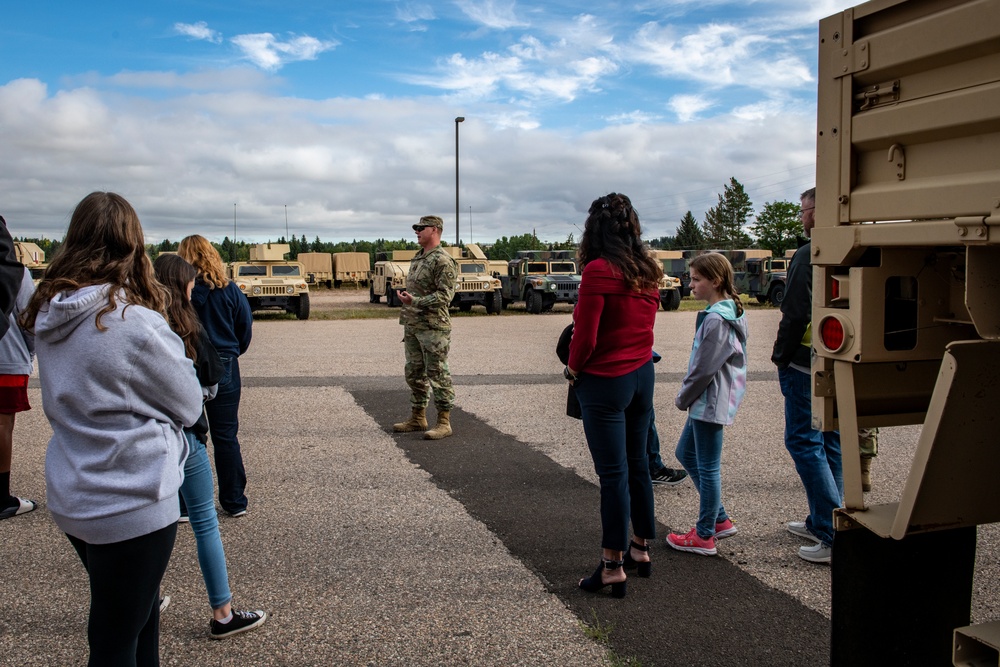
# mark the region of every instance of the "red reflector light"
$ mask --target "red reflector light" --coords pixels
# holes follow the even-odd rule
[[[845,339],[845,334],[843,326],[839,319],[832,317],[827,317],[822,320],[820,327],[820,335],[824,346],[828,349],[834,352],[840,351],[844,345]]]
[[[836,278],[832,278],[831,295],[832,300],[836,300],[840,298],[840,282]]]

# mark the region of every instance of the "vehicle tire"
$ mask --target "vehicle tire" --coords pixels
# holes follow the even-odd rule
[[[308,320],[310,313],[310,298],[308,293],[304,293],[299,296],[296,315],[299,320]]]
[[[333,286],[336,288],[340,288],[342,286],[342,282],[344,281],[338,280],[334,280],[333,282]]]
[[[259,304],[259,300],[255,297],[247,297],[249,307],[252,312],[260,309]]]
[[[762,304],[767,303],[769,299],[766,295],[759,294],[755,297],[758,302],[758,303]]]
[[[381,296],[374,294],[374,288],[373,284],[370,284],[370,303],[380,303]]]
[[[552,310],[556,302],[554,298],[550,300],[548,299],[543,299],[542,311],[547,312]]]
[[[488,314],[499,314],[499,313],[503,307],[501,294],[499,291],[495,291],[486,296],[484,303],[484,305]]]
[[[783,301],[785,292],[785,284],[779,284],[772,287],[769,293],[769,299],[772,305],[779,307]]]
[[[501,297],[501,305],[502,309],[507,309],[513,301],[510,299]]]
[[[462,312],[470,312],[472,308],[473,303],[469,301],[463,301],[458,303],[458,309]]]
[[[670,311],[670,293],[664,293],[666,294],[661,294],[659,299],[660,305],[664,311]]]
[[[669,307],[666,309],[670,311],[675,311],[679,308],[681,301],[681,296],[679,290],[674,290],[670,292],[670,296]]]
[[[386,291],[386,300],[387,306],[391,308],[399,306],[401,302],[399,302],[396,290],[390,289]]]
[[[526,311],[532,314],[539,314],[542,310],[542,294],[534,290],[528,290],[525,295],[525,305]]]

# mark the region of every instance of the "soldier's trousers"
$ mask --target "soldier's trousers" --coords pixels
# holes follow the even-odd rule
[[[435,406],[438,411],[450,411],[454,405],[455,396],[447,361],[447,357],[450,346],[450,331],[419,329],[404,327],[405,373],[406,381],[411,390],[411,406],[418,408],[426,407],[433,392]]]

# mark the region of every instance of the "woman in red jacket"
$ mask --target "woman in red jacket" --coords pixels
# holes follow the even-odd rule
[[[652,574],[647,542],[655,538],[653,495],[646,453],[646,440],[653,408],[654,375],[652,357],[653,327],[658,306],[658,285],[663,269],[642,243],[639,219],[626,195],[611,193],[592,202],[579,249],[579,260],[583,268],[566,376],[575,388],[582,409],[584,429],[601,487],[602,561],[592,576],[579,582],[580,588],[595,592],[610,585],[614,597],[626,596],[626,577],[622,567],[636,566],[640,577]],[[629,520],[635,537],[629,544]]]

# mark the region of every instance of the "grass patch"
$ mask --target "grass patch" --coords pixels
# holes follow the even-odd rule
[[[608,664],[614,667],[642,667],[642,662],[637,658],[618,655],[610,646],[610,636],[615,626],[602,623],[596,614],[596,610],[592,608],[591,613],[592,621],[588,623],[582,620],[578,622],[585,636],[597,642],[606,648]]]

